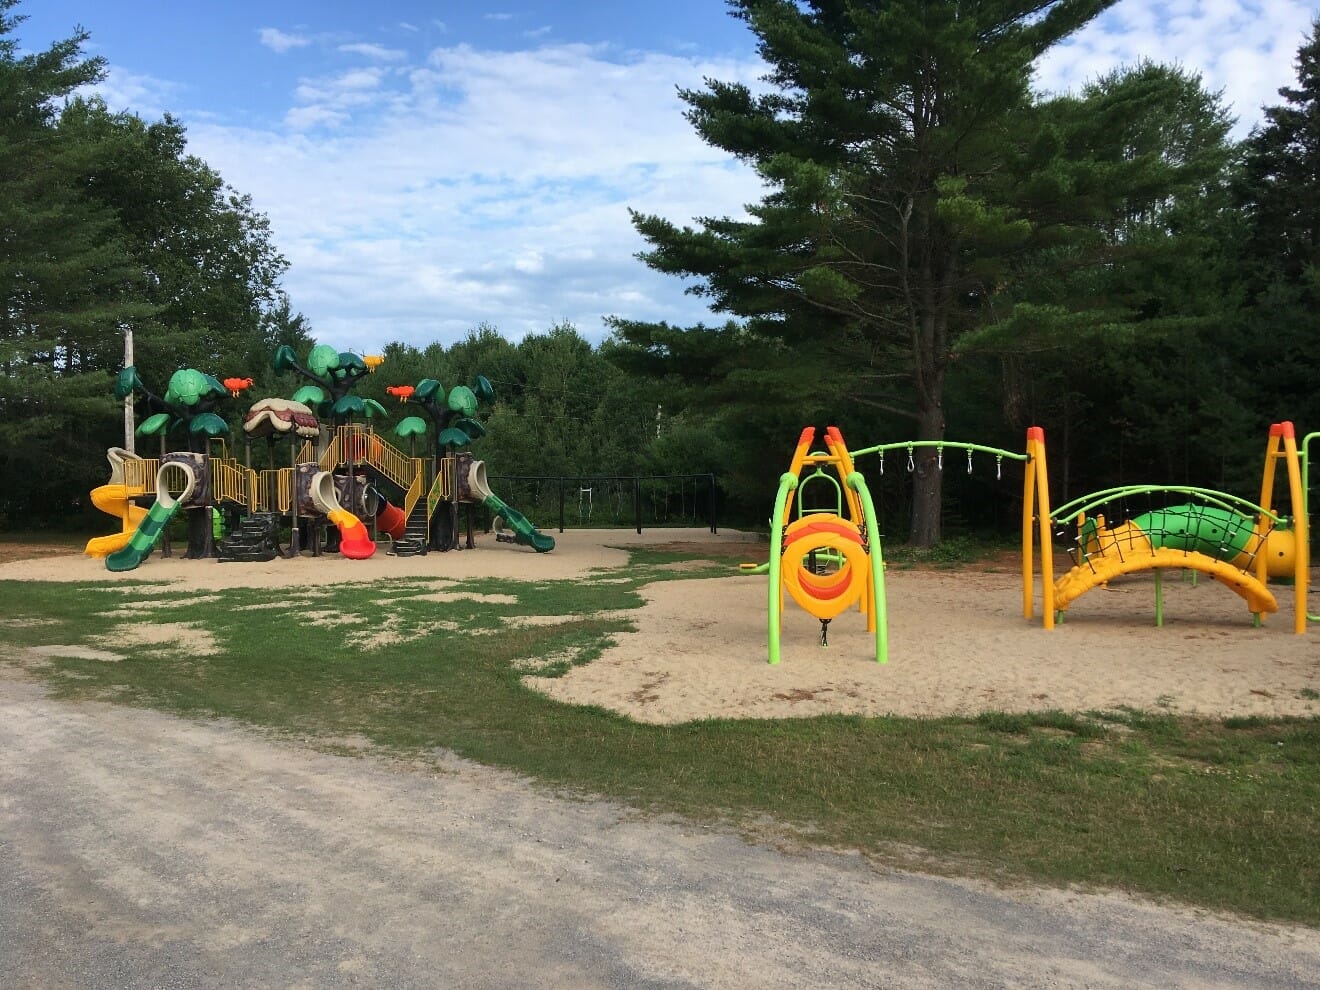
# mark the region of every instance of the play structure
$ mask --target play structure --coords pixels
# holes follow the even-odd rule
[[[1164,624],[1163,571],[1170,569],[1210,577],[1240,596],[1256,624],[1280,609],[1268,581],[1287,581],[1293,586],[1293,630],[1300,635],[1317,616],[1306,613],[1309,574],[1308,447],[1320,434],[1309,434],[1299,445],[1292,422],[1271,426],[1258,503],[1210,489],[1171,485],[1129,485],[1087,494],[1051,511],[1044,429],[1028,428],[1025,453],[957,441],[910,441],[882,444],[849,452],[837,428],[826,429],[826,451],[811,452],[815,428],[803,430],[788,471],[782,475],[771,519],[771,552],[768,564],[743,566],[744,572],[769,574],[768,640],[770,664],[780,662],[780,630],[785,594],[821,623],[823,647],[829,622],[856,603],[875,634],[875,658],[882,663],[888,658],[882,553],[873,504],[856,459],[875,455],[883,475],[886,453],[904,455],[910,472],[918,449],[933,450],[935,467],[942,471],[947,454],[965,455],[968,474],[975,454],[994,456],[997,477],[1005,460],[1022,464],[1022,594],[1024,618],[1034,617],[1038,550],[1043,626],[1051,630],[1084,593],[1125,575],[1148,571],[1154,574],[1156,626]],[[825,482],[833,486],[834,503],[804,500],[806,490]],[[1069,569],[1055,577],[1055,539],[1066,544]],[[1286,512],[1276,502],[1276,477],[1282,468],[1286,479]]]
[[[474,548],[471,506],[489,506],[513,532],[508,539],[542,553],[554,549],[554,541],[489,489],[484,463],[459,448],[485,432],[472,417],[478,400],[473,390],[459,385],[447,393],[433,379],[405,389],[433,408],[437,436],[433,456],[403,452],[374,429],[371,417],[385,408],[347,393],[352,383],[376,364],[352,355],[327,355],[314,350],[310,373],[283,350],[277,356],[277,370],[296,366],[310,377],[321,374],[331,394],[307,385],[294,399],[266,398],[251,404],[242,420],[243,458],[231,455],[224,437],[229,426],[214,410],[223,397],[237,398],[253,384],[249,378],[228,378],[223,383],[189,369],[176,373],[161,398],[146,390],[132,367],[122,372],[115,392],[121,399],[140,389],[159,412],[143,421],[136,435],[160,437],[160,456],[145,458],[122,448],[109,449],[110,481],[92,491],[93,505],[117,519],[119,531],[89,540],[85,553],[105,559],[108,570],[132,570],[158,547],[168,556],[170,524],[182,510],[189,517],[189,555],[227,561],[257,561],[298,555],[303,548],[361,560],[374,555],[383,540],[390,554],[401,557],[460,548],[460,510],[468,508],[466,548]],[[190,450],[167,451],[166,433],[180,424],[188,424]],[[414,416],[395,431],[412,442],[427,426]],[[266,444],[268,468],[253,468],[252,444]],[[310,398],[341,422],[329,426],[303,399]],[[277,466],[276,444],[288,444],[286,467]],[[219,525],[222,514],[233,522],[226,536]],[[492,394],[484,379],[477,380],[486,397]],[[354,413],[361,413],[365,422],[352,422]]]
[[[197,479],[193,466],[184,460],[162,462],[156,471],[156,498],[125,545],[106,557],[106,567],[112,571],[125,571],[134,569],[153,551],[176,512],[194,496]],[[171,474],[177,477],[177,494],[168,486]]]
[[[1081,595],[1120,576],[1143,571],[1154,571],[1156,625],[1163,625],[1163,570],[1176,569],[1209,576],[1242,597],[1255,623],[1279,609],[1276,598],[1266,585],[1270,579],[1291,581],[1294,591],[1294,633],[1305,633],[1308,620],[1309,544],[1306,473],[1292,422],[1281,422],[1270,428],[1258,504],[1215,490],[1182,486],[1132,485],[1089,494],[1049,512],[1047,499],[1039,516],[1072,538],[1068,553],[1073,567],[1056,580],[1043,580],[1042,609],[1045,627],[1052,628]],[[1023,539],[1025,615],[1031,617],[1033,533],[1024,525]],[[1043,521],[1039,529],[1042,578],[1053,575],[1050,529]],[[1275,506],[1276,477],[1281,467],[1285,473],[1290,516]],[[1044,431],[1038,440],[1039,486],[1044,491]],[[1123,520],[1117,523],[1113,510],[1104,513],[1106,507],[1118,508]],[[1131,511],[1133,504],[1143,507],[1139,514]]]
[[[821,644],[827,646],[829,622],[856,605],[865,618],[867,631],[875,633],[875,659],[883,664],[887,658],[887,626],[884,613],[883,562],[874,506],[864,478],[856,469],[840,432],[832,425],[825,432],[826,451],[812,451],[815,427],[806,427],[800,437],[788,471],[782,474],[771,520],[771,556],[766,566],[744,566],[744,570],[769,574],[768,609],[769,664],[777,664],[781,658],[781,626],[785,593],[821,623]],[[809,485],[830,484],[835,497],[833,508],[809,507],[802,497]],[[804,480],[801,472],[814,469]],[[832,477],[824,468],[834,469]]]
[[[112,447],[106,452],[111,468],[111,476],[109,482],[92,490],[90,494],[93,505],[99,510],[119,519],[122,528],[115,533],[90,539],[85,548],[85,554],[92,557],[103,558],[125,547],[147,513],[147,509],[133,502],[125,477],[124,462],[130,460],[140,460],[136,454],[119,447]]]

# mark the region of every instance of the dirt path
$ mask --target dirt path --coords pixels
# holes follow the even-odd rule
[[[98,704],[51,701],[39,685],[7,677],[0,679],[0,981],[5,988],[108,987],[912,987],[1320,987],[1320,932],[1245,924],[1137,903],[1122,896],[1000,891],[972,883],[877,871],[851,854],[786,855],[701,826],[642,818],[608,803],[565,800],[513,776],[438,757],[425,768],[320,753],[220,723],[200,723]]]

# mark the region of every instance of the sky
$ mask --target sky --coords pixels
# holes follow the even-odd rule
[[[738,216],[764,193],[751,170],[701,142],[683,116],[678,87],[699,88],[706,78],[755,84],[764,71],[751,32],[718,0],[264,0],[23,0],[15,12],[28,18],[16,31],[22,51],[40,51],[80,27],[91,33],[84,53],[106,58],[109,75],[95,89],[114,110],[129,110],[150,121],[168,112],[186,125],[190,152],[202,158],[270,220],[274,243],[291,263],[282,285],[320,343],[369,354],[392,342],[449,344],[485,323],[513,341],[567,322],[593,343],[608,335],[607,316],[686,325],[723,323],[676,278],[652,272],[635,256],[647,247],[630,223],[629,208],[682,224],[709,216]],[[1146,58],[1198,72],[1238,118],[1235,136],[1245,136],[1294,76],[1294,59],[1320,3],[1297,0],[1124,0],[1047,55],[1038,66],[1036,85],[1042,92],[1068,92],[1110,70]]]

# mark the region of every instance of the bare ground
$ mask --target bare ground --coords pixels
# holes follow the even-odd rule
[[[1320,931],[1253,923],[1111,894],[1010,888],[884,870],[849,852],[802,852],[767,832],[762,844],[682,821],[646,818],[614,804],[553,794],[521,778],[458,761],[443,752],[404,765],[342,740],[357,756],[333,755],[217,721],[198,722],[108,705],[54,701],[14,666],[0,668],[0,987],[808,987],[1320,987]],[[154,574],[223,574],[231,582],[241,573],[206,562],[179,562]],[[55,552],[43,545],[18,552],[43,576],[51,563],[29,555]],[[1139,635],[1100,616],[1097,635]],[[764,670],[760,643],[751,643],[747,672]],[[1070,640],[1033,630],[1034,643],[1067,645]],[[779,670],[806,672],[817,664],[789,658]],[[508,557],[511,570],[533,566],[536,558]],[[585,563],[567,546],[562,566]]]
[[[0,684],[0,984],[8,988],[103,987],[888,987],[1299,988],[1320,986],[1320,932],[1247,923],[1109,894],[999,889],[977,883],[880,870],[849,853],[782,851],[690,823],[646,818],[609,803],[560,797],[519,778],[461,762],[441,753],[409,765],[378,759],[330,755],[217,722],[198,722],[93,703],[58,703],[11,673]]]

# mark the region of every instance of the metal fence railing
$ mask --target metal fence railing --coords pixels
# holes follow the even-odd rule
[[[595,528],[630,527],[641,533],[644,527],[707,527],[716,534],[720,493],[714,473],[687,475],[569,476],[491,475],[488,479],[492,491],[508,504],[542,527],[555,519],[561,533],[568,527]]]

